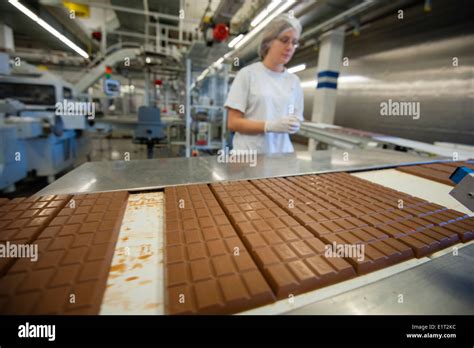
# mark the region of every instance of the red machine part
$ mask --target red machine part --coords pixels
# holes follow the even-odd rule
[[[215,40],[220,42],[225,40],[228,38],[229,34],[229,27],[226,25],[222,23],[220,23],[216,25],[213,30],[213,36]]]

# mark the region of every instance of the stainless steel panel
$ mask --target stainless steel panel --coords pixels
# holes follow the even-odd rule
[[[456,315],[474,315],[474,277],[472,271],[472,265],[474,258],[474,244],[460,249],[458,255],[454,256],[450,253],[413,268],[379,281],[348,292],[295,310],[287,313],[292,315],[311,314],[325,315],[330,314],[341,315],[352,314],[375,315],[386,314],[397,315],[401,314],[408,315]],[[398,294],[403,294],[403,303],[398,303]]]
[[[186,158],[170,158],[147,160],[88,162],[68,173],[37,193],[39,195],[122,190],[142,190],[159,188],[167,186],[194,183],[208,183],[229,180],[240,180],[341,171],[350,171],[392,167],[401,164],[432,162],[437,159],[409,155],[405,153],[386,150],[362,150],[358,149],[346,150],[334,150],[271,155],[258,155],[255,167],[247,163],[220,163],[217,156]]]
[[[404,8],[404,19],[399,20],[395,12],[387,17],[363,26],[359,37],[347,36],[343,56],[349,58],[349,66],[342,66],[338,84],[338,88],[335,124],[346,127],[355,128],[427,142],[441,141],[470,144],[474,144],[474,28],[468,9],[473,7],[470,1],[434,1],[432,12],[424,13],[422,0],[415,6]],[[420,102],[420,119],[414,119],[408,116],[381,116],[380,104],[389,100],[396,101]],[[314,88],[305,88],[305,119],[311,119]],[[299,74],[302,80],[315,80],[316,67]],[[453,66],[453,61],[457,57],[458,66]]]

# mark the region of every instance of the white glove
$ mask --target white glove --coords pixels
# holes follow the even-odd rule
[[[271,132],[278,133],[286,133],[293,134],[298,131],[300,127],[300,123],[299,119],[295,116],[287,116],[277,120],[270,120],[265,122],[265,133]]]

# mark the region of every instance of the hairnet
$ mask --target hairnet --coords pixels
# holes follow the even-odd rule
[[[300,34],[301,36],[302,27],[298,19],[287,14],[281,14],[271,21],[265,28],[263,32],[263,36],[258,49],[258,53],[261,59],[265,57],[270,47],[272,40],[276,39],[280,34],[289,29],[295,29],[299,38]]]

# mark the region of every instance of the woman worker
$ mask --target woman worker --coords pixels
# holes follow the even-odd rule
[[[285,69],[284,65],[290,61],[297,47],[302,28],[298,20],[285,14],[275,18],[264,30],[258,53],[262,60],[245,67],[238,72],[231,87],[225,105],[228,109],[228,130],[236,132],[233,141],[233,150],[255,150],[259,153],[281,153],[294,151],[289,135],[297,132],[303,117],[303,94],[299,78]]]

